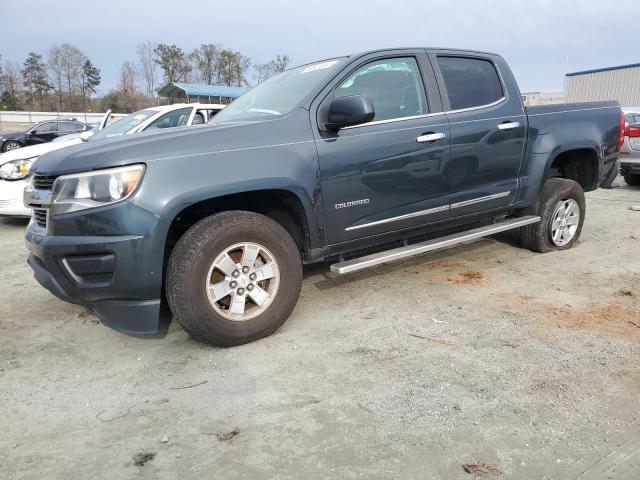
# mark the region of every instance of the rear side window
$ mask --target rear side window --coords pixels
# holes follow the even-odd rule
[[[58,123],[58,131],[63,132],[72,132],[82,130],[82,126],[74,122],[63,121]]]
[[[455,110],[480,106],[490,104],[502,98],[504,94],[499,76],[493,63],[487,60],[472,58],[439,56],[437,60],[448,93],[451,109]]]

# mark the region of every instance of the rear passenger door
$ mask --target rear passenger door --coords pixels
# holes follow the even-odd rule
[[[58,136],[63,136],[68,134],[77,133],[83,131],[83,126],[77,122],[69,121],[58,121]]]
[[[519,172],[524,153],[526,130],[526,117],[517,86],[504,60],[497,56],[463,55],[449,52],[431,53],[443,98],[451,132],[451,158],[447,172],[451,205],[451,216],[453,217],[505,207],[514,201],[518,185]]]

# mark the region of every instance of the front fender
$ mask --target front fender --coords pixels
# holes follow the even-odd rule
[[[313,246],[318,241],[320,228],[317,184],[318,170],[317,154],[313,140],[279,145],[272,145],[261,147],[170,158],[149,162],[140,189],[131,201],[137,205],[157,215],[169,223],[184,209],[197,203],[226,195],[274,189],[289,191],[300,200],[308,220],[309,235]]]

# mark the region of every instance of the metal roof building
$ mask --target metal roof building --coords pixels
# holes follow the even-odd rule
[[[565,96],[564,92],[522,92],[521,95],[525,106],[533,106],[548,105],[565,103]]]
[[[565,79],[565,102],[579,102],[613,100],[619,102],[621,106],[640,105],[640,63],[568,73]]]
[[[185,102],[193,102],[229,104],[229,103],[244,93],[246,89],[242,87],[219,85],[198,84],[175,82],[162,87],[158,92],[159,96],[168,98],[171,103],[174,101]]]

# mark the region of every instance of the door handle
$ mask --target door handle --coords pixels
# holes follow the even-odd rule
[[[419,143],[433,142],[439,140],[443,139],[447,136],[446,135],[445,133],[440,132],[438,133],[430,133],[424,134],[418,137],[417,137],[416,141]]]
[[[520,123],[518,122],[506,122],[498,125],[498,130],[509,130],[514,129],[520,127]]]

